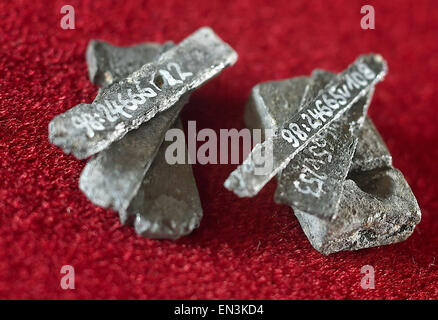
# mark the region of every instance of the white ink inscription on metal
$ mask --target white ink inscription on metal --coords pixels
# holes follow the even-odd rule
[[[120,117],[124,117],[128,119],[133,118],[129,111],[134,111],[138,109],[138,105],[142,105],[149,99],[158,96],[157,92],[161,91],[160,87],[154,82],[155,76],[154,73],[149,83],[152,87],[141,88],[139,81],[134,81],[138,93],[133,94],[131,89],[127,90],[128,99],[123,99],[121,94],[119,93],[116,100],[111,101],[105,99],[103,102],[96,105],[96,109],[102,112],[103,116],[96,112],[92,114],[85,113],[81,115],[76,115],[72,117],[72,121],[75,127],[79,129],[85,129],[88,136],[92,138],[96,131],[101,131],[105,130],[104,122],[114,122],[120,119]],[[159,69],[159,73],[164,81],[170,86],[174,86],[178,84],[182,84],[186,78],[193,76],[193,73],[189,72],[182,72],[180,66],[174,62],[170,62],[167,66],[167,70]],[[180,79],[176,79],[169,71],[175,71]]]
[[[335,124],[329,127],[325,131],[312,141],[308,149],[311,154],[320,159],[305,158],[299,177],[299,181],[294,181],[294,185],[298,191],[304,194],[310,194],[318,198],[319,198],[324,185],[324,181],[327,179],[327,175],[323,173],[318,173],[322,166],[328,163],[331,163],[333,155],[332,153],[334,148],[332,144],[325,138],[327,135],[331,135],[335,141],[336,139],[336,131]],[[312,187],[316,184],[316,188]]]
[[[309,103],[300,111],[292,116],[289,122],[285,123],[279,133],[261,144],[256,145],[247,159],[234,171],[230,175],[223,185],[242,197],[256,195],[265,184],[280,171],[321,132],[337,119],[357,101],[368,92],[368,90],[378,82],[382,80],[387,71],[387,64],[380,55],[365,55],[360,57],[342,73],[332,81]],[[257,171],[258,164],[261,160],[260,155],[264,149],[267,152],[272,152],[270,159],[270,165],[265,167],[263,171]]]
[[[311,131],[316,130],[329,120],[334,118],[336,112],[340,107],[346,105],[353,89],[365,89],[369,81],[375,78],[375,74],[365,63],[358,63],[357,71],[353,71],[345,75],[345,83],[334,85],[327,89],[328,94],[323,93],[320,97],[312,102],[310,106],[305,109],[300,115],[302,119],[307,121],[307,124],[303,123],[290,123],[288,128],[285,128],[281,130],[282,137],[296,148],[300,146],[302,141],[306,141]]]

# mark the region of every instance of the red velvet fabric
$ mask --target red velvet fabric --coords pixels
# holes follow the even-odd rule
[[[236,299],[312,299],[316,298],[415,299],[438,298],[437,142],[438,6],[435,0],[396,1],[215,1],[67,1],[75,8],[76,30],[62,30],[60,25],[62,1],[1,1],[0,9],[0,298],[99,299],[125,298],[132,299]],[[237,64],[193,94],[191,101],[183,111],[183,121],[196,120],[198,129],[243,128],[242,113],[251,88],[259,82],[309,74],[315,67],[340,72],[361,53],[380,52],[389,62],[389,73],[384,82],[378,85],[370,110],[370,114],[392,153],[395,166],[403,172],[422,208],[422,221],[407,241],[389,246],[323,256],[311,247],[289,207],[273,203],[274,181],[270,182],[255,198],[241,200],[223,188],[223,182],[236,165],[193,165],[204,210],[204,218],[199,229],[179,241],[156,241],[138,237],[131,228],[120,226],[117,213],[92,205],[78,188],[78,179],[85,162],[76,160],[48,142],[48,123],[55,116],[82,102],[91,102],[98,90],[88,79],[84,53],[89,39],[99,38],[121,45],[150,41],[180,40],[203,25],[209,25],[239,53]],[[76,290],[62,290],[60,286],[62,265],[74,265],[76,276]],[[370,3],[375,7],[376,30],[362,30],[360,7]],[[372,265],[375,269],[375,290],[363,290],[360,285],[362,265]]]

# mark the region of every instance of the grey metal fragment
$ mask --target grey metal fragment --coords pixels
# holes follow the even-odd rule
[[[289,79],[260,83],[253,88],[245,110],[244,120],[247,127],[251,129],[271,129],[275,131],[287,120],[288,115],[295,113],[307,102],[311,99],[311,94],[315,95],[322,89],[309,84],[309,77],[300,76]],[[367,115],[361,129],[358,134],[358,141],[351,165],[351,170],[370,170],[386,166],[392,166],[392,158],[383,140],[380,136],[371,119]],[[334,77],[333,73],[319,69],[316,69],[312,74],[317,75],[327,83]],[[367,96],[371,99],[370,92]]]
[[[409,186],[399,170],[392,168],[385,168],[359,173],[351,177],[344,182],[342,195],[336,219],[330,221],[324,220],[312,215],[294,209],[294,211],[306,235],[314,248],[325,255],[344,250],[356,250],[376,246],[391,244],[405,240],[411,235],[415,227],[421,221],[421,213],[417,202]]]
[[[247,127],[253,129],[272,129],[276,132],[283,123],[287,121],[290,116],[298,111],[306,88],[310,78],[302,76],[295,78],[277,81],[271,81],[262,83],[257,85],[252,89],[250,97],[245,110],[244,120]]]
[[[342,190],[342,184],[347,176],[357,141],[357,133],[360,128],[372,97],[372,93],[360,99],[339,119],[333,122],[328,128],[323,131],[277,175],[277,189],[275,195],[275,200],[303,211],[311,213],[327,219],[334,217]],[[292,79],[262,83],[253,88],[245,113],[245,123],[252,128],[272,129],[276,131],[287,119],[289,115],[298,112],[301,107],[309,102],[334,78],[335,74],[320,70],[315,70],[310,79],[306,77],[297,77]]]
[[[302,96],[300,105],[298,106],[299,110],[312,101],[325,87],[327,85],[332,81],[333,81],[337,74],[320,69],[314,69],[307,85]]]
[[[335,217],[328,220],[320,216],[305,212],[292,205],[294,212],[311,243],[316,249],[324,254],[345,250],[355,250],[373,246],[389,244],[405,240],[412,233],[415,226],[420,221],[421,213],[414,195],[400,172],[392,167],[391,157],[382,139],[370,119],[367,117],[358,135],[359,141],[346,181],[337,181],[341,189],[340,198]],[[274,96],[283,94],[282,89],[294,91],[292,87],[287,88],[285,84],[294,83],[293,79],[289,79],[281,86],[277,86],[277,90],[272,90],[279,81],[259,84],[254,88],[246,111],[247,115],[255,112],[256,116],[249,117],[245,116],[246,125],[251,128],[264,128],[263,121],[253,121],[260,116],[268,114],[273,118],[275,113],[270,111],[275,109],[274,103],[282,99]],[[302,92],[296,91],[292,106],[286,112],[296,111],[300,108],[296,101],[305,102],[309,95],[315,95],[320,91],[309,80],[306,89]],[[322,82],[330,81],[332,74],[317,69],[312,76],[318,75]],[[283,190],[294,189],[293,181],[282,180],[278,185],[282,184]],[[299,167],[303,160],[295,157],[283,171],[283,173],[291,167],[295,165]],[[330,176],[333,170],[340,170],[333,164],[334,168],[326,167],[321,173]],[[339,150],[346,158],[351,157],[351,152]],[[354,107],[341,118],[345,120]],[[276,121],[265,122],[266,126],[271,125]]]
[[[202,209],[198,192],[190,164],[182,164],[168,165],[165,159],[165,151],[169,143],[165,142],[160,146],[156,156],[152,161],[153,149],[153,144],[146,148],[127,149],[129,155],[133,154],[135,159],[144,158],[146,167],[152,162],[136,194],[131,201],[127,210],[122,210],[120,216],[122,223],[129,224],[133,223],[138,234],[155,239],[176,239],[189,233],[198,226],[202,217]],[[157,54],[167,49],[160,49],[157,44],[149,43],[128,47],[117,47],[101,41],[97,47],[96,41],[90,41],[87,59],[89,69],[95,68],[94,61],[99,61],[97,69],[101,74],[112,74],[112,81],[117,81],[126,76],[127,69],[142,65],[157,58]],[[115,153],[109,162],[98,156],[93,159],[94,163],[92,167],[86,166],[87,171],[81,177],[81,188],[87,190],[93,201],[111,203],[111,199],[101,200],[101,193],[95,194],[100,189],[90,177],[103,176],[117,166],[123,168],[121,176],[117,177],[115,182],[112,174],[105,178],[104,189],[104,197],[111,195],[126,198],[134,195],[119,193],[119,187],[120,179],[125,180],[123,175],[128,168],[124,168],[126,161],[125,152],[120,152],[119,157]],[[181,108],[176,106],[158,115],[148,123],[142,124],[140,128],[132,131],[115,144],[120,143],[127,139],[132,139],[132,145],[138,145],[135,140],[137,132],[144,133],[147,127],[156,123],[166,125],[178,113]],[[141,162],[138,176],[133,173],[126,183],[130,191],[134,190],[136,183],[142,179]],[[161,139],[165,133],[161,130],[150,132],[150,139],[156,142]],[[143,143],[144,135],[140,134],[138,143],[140,147]],[[129,202],[129,198],[116,201],[120,203],[124,202],[123,207]],[[176,126],[182,129],[179,117],[176,121]],[[93,77],[96,82],[100,77]],[[114,65],[118,71],[113,72]],[[107,63],[109,55],[111,63]],[[115,191],[112,187],[118,187]],[[108,205],[114,207],[113,203]],[[159,144],[154,145],[158,148]]]
[[[385,166],[392,166],[392,158],[383,140],[380,136],[371,119],[367,116],[359,133],[358,141],[351,165],[353,170],[370,170]],[[308,84],[302,97],[301,107],[313,99],[323,88],[326,85],[334,78],[335,74],[316,68],[312,74],[312,78],[317,78],[313,82]],[[370,92],[368,98],[370,101],[372,98],[372,92]]]
[[[333,219],[336,215],[339,202],[342,192],[342,185],[348,173],[358,140],[358,134],[361,128],[373,94],[373,87],[368,94],[360,99],[341,117],[332,123],[324,130],[278,174],[277,187],[275,194],[275,201],[281,203],[289,205],[298,210],[315,215],[323,219]],[[309,95],[315,95],[321,90],[334,78],[335,74],[320,70],[314,71],[304,94],[303,103],[313,100]]]
[[[52,143],[62,148],[65,153],[71,153],[80,159],[86,158],[106,148],[112,143],[120,139],[129,131],[137,128],[143,123],[153,118],[158,112],[162,112],[175,105],[182,96],[189,93],[220,73],[226,67],[233,64],[237,59],[237,54],[230,46],[225,43],[209,28],[201,28],[193,34],[174,47],[164,52],[157,61],[146,64],[126,78],[101,90],[92,104],[81,104],[54,118],[49,125],[49,138]]]
[[[365,55],[360,57],[342,73],[337,75],[335,79],[308,104],[290,118],[273,137],[260,144],[256,145],[246,160],[234,171],[230,175],[223,185],[240,197],[253,196],[274,176],[280,171],[312,140],[323,130],[336,120],[362,97],[378,82],[382,80],[387,70],[386,63],[380,55]],[[271,166],[265,166],[262,170],[258,170],[258,165],[266,160],[263,155],[272,153]],[[331,108],[319,119],[311,114],[317,109],[321,113],[321,107]],[[329,96],[338,96],[333,105],[327,102]],[[298,128],[300,136],[294,136],[291,128]]]
[[[102,151],[90,160],[85,167],[81,174],[79,184],[80,189],[84,192],[89,200],[95,204],[107,208],[112,208],[119,212],[121,222],[125,223],[127,219],[127,215],[126,210],[139,189],[145,175],[153,161],[164,138],[166,131],[170,128],[177,118],[179,113],[183,106],[187,101],[188,97],[183,97],[183,99],[170,109],[163,112],[160,116],[153,119],[136,130],[131,131],[122,139],[113,143],[110,147]]]
[[[137,194],[132,201],[127,211],[129,217],[136,217],[133,222],[136,232],[143,236],[154,239],[176,239],[188,234],[198,227],[202,218],[202,208],[191,165],[186,162],[183,164],[168,164],[165,158],[165,153],[167,148],[172,142],[164,141],[161,146],[155,159],[148,171]],[[177,120],[174,127],[182,130],[181,120]]]
[[[387,147],[375,126],[370,118],[366,117],[364,124],[359,134],[358,138],[359,140],[351,164],[350,171],[366,171],[386,167],[392,167],[392,157]]]
[[[107,42],[99,40],[91,40],[88,45],[86,52],[86,59],[90,81],[96,84],[104,87],[128,77],[132,73],[139,69],[145,64],[157,60],[163,52],[174,46],[173,42],[170,41],[163,44],[155,43],[144,43],[137,45],[125,47],[115,46]]]

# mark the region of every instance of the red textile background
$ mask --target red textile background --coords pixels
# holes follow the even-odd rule
[[[34,1],[0,1],[0,298],[87,298],[172,299],[249,298],[263,299],[318,298],[413,299],[438,298],[438,237],[437,100],[436,80],[438,76],[438,6],[435,0],[396,1],[194,1]],[[131,228],[121,226],[116,213],[92,205],[78,189],[79,175],[85,164],[48,143],[48,123],[56,115],[82,102],[91,102],[98,89],[88,81],[84,53],[88,40],[97,37],[123,46],[145,41],[181,40],[199,27],[209,25],[240,54],[237,64],[193,94],[183,113],[183,120],[196,120],[198,129],[243,128],[243,110],[251,88],[259,82],[308,74],[317,67],[340,72],[361,53],[379,52],[388,60],[390,70],[387,79],[377,87],[370,113],[393,155],[395,166],[402,171],[417,197],[423,214],[422,221],[408,241],[389,246],[323,256],[311,247],[290,208],[273,203],[274,181],[269,183],[256,198],[241,200],[223,188],[224,181],[235,165],[195,165],[194,170],[204,210],[201,227],[189,236],[178,241],[155,241],[138,237]],[[60,29],[60,7],[67,3],[75,6],[76,30]],[[365,4],[375,5],[376,30],[360,29],[360,7]],[[60,287],[60,270],[63,265],[73,265],[76,273],[76,289],[64,291]],[[375,290],[363,290],[360,285],[362,266],[367,264],[375,268]]]

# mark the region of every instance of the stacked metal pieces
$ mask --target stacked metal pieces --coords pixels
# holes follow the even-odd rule
[[[52,143],[81,159],[91,156],[80,177],[80,188],[94,204],[119,211],[121,223],[133,225],[137,233],[149,238],[176,239],[189,233],[198,226],[202,217],[202,207],[190,164],[168,164],[165,158],[165,150],[170,142],[163,141],[167,130],[173,127],[182,129],[181,122],[178,116],[182,108],[187,102],[192,91],[220,73],[223,69],[235,63],[237,56],[236,52],[219,38],[210,28],[201,28],[177,45],[170,42],[164,44],[148,43],[130,47],[117,47],[101,41],[90,41],[86,56],[91,81],[102,86],[92,104],[81,104],[54,118],[49,125],[49,138]]]
[[[361,56],[347,71],[339,75],[316,69],[310,77],[297,77],[292,79],[262,83],[253,88],[245,113],[245,123],[250,128],[274,129],[274,137],[264,142],[273,144],[273,161],[271,173],[277,174],[277,188],[274,201],[291,206],[312,246],[325,255],[344,250],[353,250],[399,242],[409,237],[420,220],[421,214],[417,201],[401,172],[392,166],[392,157],[371,120],[366,115],[374,90],[373,80],[386,73],[386,65],[379,55]],[[253,159],[249,157],[225,182],[225,186],[241,196],[252,196],[270,179],[266,176],[256,177],[252,168]],[[274,150],[283,147],[277,140],[289,137],[284,128],[293,129],[295,139],[290,141],[301,148],[299,152],[289,149],[285,154]],[[338,118],[333,116],[334,110],[349,106]],[[296,126],[291,118],[309,120]],[[321,130],[311,137],[311,125]],[[377,61],[375,69],[368,61]],[[311,106],[312,113],[302,113]],[[287,152],[295,154],[288,159]],[[323,122],[318,127],[317,121]]]

